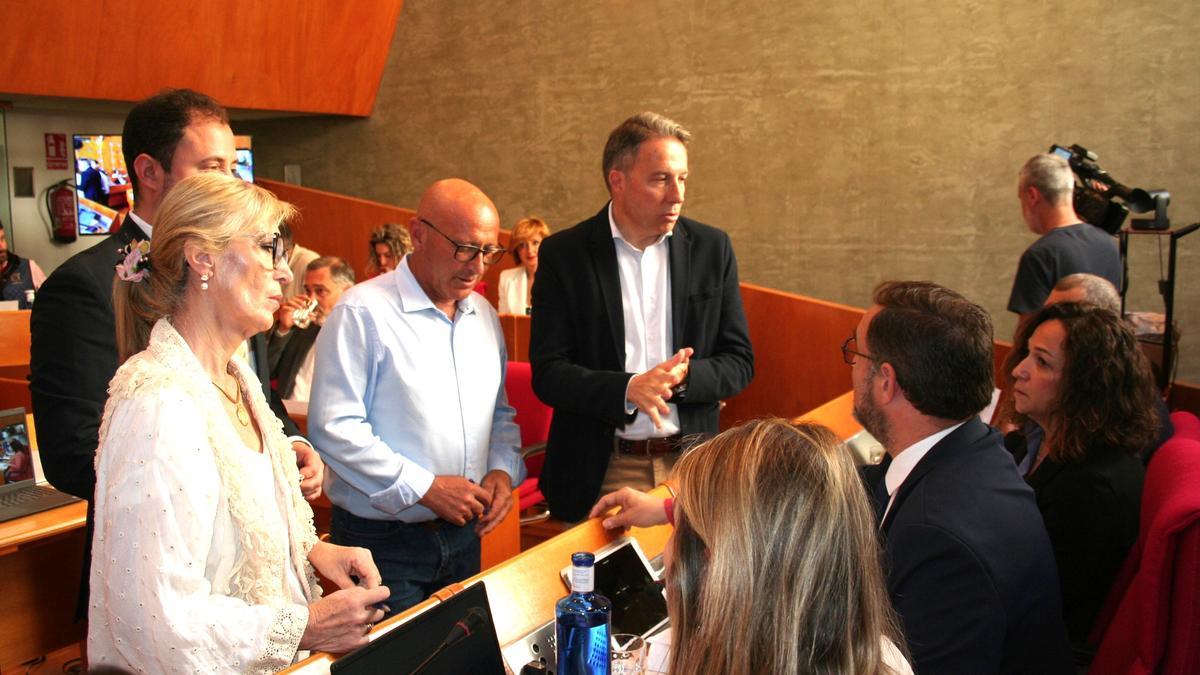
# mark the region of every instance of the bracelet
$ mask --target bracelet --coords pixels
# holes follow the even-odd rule
[[[675,525],[674,510],[673,506],[674,504],[674,497],[664,500],[663,506],[668,524],[674,527]]]

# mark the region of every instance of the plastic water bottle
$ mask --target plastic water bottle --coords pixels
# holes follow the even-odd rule
[[[310,326],[318,306],[318,302],[316,298],[310,298],[304,307],[297,309],[293,311],[293,322],[296,328],[303,330]]]
[[[586,552],[572,554],[571,593],[556,603],[556,627],[557,675],[609,675],[610,669],[611,601],[594,591],[594,555]]]

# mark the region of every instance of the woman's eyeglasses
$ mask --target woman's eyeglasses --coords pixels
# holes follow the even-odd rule
[[[260,242],[259,247],[271,254],[273,266],[277,266],[281,263],[286,263],[287,257],[287,252],[281,236],[276,232],[269,242]]]

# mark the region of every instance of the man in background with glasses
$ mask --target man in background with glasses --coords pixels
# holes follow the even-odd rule
[[[626,486],[646,490],[663,481],[688,441],[718,431],[720,400],[734,396],[750,383],[755,365],[739,289],[736,259],[729,236],[720,230],[681,216],[688,170],[689,132],[676,122],[649,111],[627,119],[610,134],[603,155],[603,175],[612,200],[593,217],[543,241],[533,294],[530,354],[535,394],[554,410],[540,486],[555,517],[571,522],[585,517],[599,496]]]
[[[507,353],[497,314],[485,298],[472,292],[489,266],[502,258],[506,250],[498,245],[499,217],[493,202],[475,186],[455,178],[436,182],[426,190],[410,223],[413,251],[393,270],[348,289],[333,309],[318,336],[309,422],[312,437],[332,471],[327,493],[333,504],[332,535],[334,543],[370,549],[391,596],[387,604],[392,613],[404,610],[443,587],[480,571],[480,538],[501,522],[512,506],[512,484],[520,478],[519,433],[503,387]]]

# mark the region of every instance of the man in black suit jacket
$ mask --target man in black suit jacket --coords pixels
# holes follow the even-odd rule
[[[977,418],[993,392],[992,325],[985,310],[952,291],[928,282],[886,282],[875,290],[874,303],[842,350],[852,368],[855,416],[889,453],[881,465],[864,469],[864,478],[881,519],[888,587],[918,673],[1071,673],[1074,669],[1062,614],[1054,555],[1031,490],[1021,479],[999,433]]]
[[[749,383],[753,374],[753,355],[741,301],[736,262],[729,237],[720,230],[680,216],[687,173],[687,130],[654,113],[643,113],[626,120],[611,133],[604,154],[604,175],[613,200],[593,217],[544,241],[533,292],[530,355],[535,393],[554,410],[540,486],[555,516],[572,522],[585,516],[601,492],[627,484],[644,490],[663,478],[688,435],[717,432],[720,400],[735,395]]]
[[[118,250],[132,241],[149,237],[158,204],[175,183],[197,172],[212,171],[232,173],[237,154],[225,109],[208,96],[187,90],[171,90],[147,99],[133,108],[126,119],[122,137],[126,166],[130,168],[136,205],[115,234],[64,262],[41,287],[31,317],[31,391],[42,463],[49,483],[65,492],[91,500],[95,478],[93,461],[108,383],[118,366],[111,291]],[[295,436],[300,432],[276,396],[271,397],[265,337],[259,334],[250,341],[259,378],[288,435]],[[307,498],[319,496],[323,464],[307,442],[295,441]]]
[[[354,270],[343,259],[335,256],[318,257],[307,265],[303,285],[305,293],[288,300],[277,313],[277,326],[272,332],[268,347],[272,380],[279,397],[285,400],[309,401],[315,360],[314,345],[322,325],[344,291],[354,285]],[[296,311],[305,307],[312,299],[317,305],[311,315],[311,323],[301,328],[294,325]]]
[[[131,110],[124,125],[122,141],[126,164],[130,169],[136,204],[115,234],[106,237],[101,243],[71,257],[50,275],[39,291],[31,316],[31,368],[30,383],[41,461],[48,481],[60,490],[91,501],[95,484],[94,459],[108,384],[119,365],[111,290],[119,250],[134,240],[150,237],[157,206],[175,183],[202,170],[232,173],[237,154],[225,110],[210,97],[188,90],[171,90],[142,101]],[[309,443],[297,438],[292,441],[303,478],[302,491],[309,500],[319,497],[324,465]],[[296,436],[300,432],[277,397],[271,396],[265,337],[257,334],[250,342],[259,379],[287,435]],[[86,593],[88,560],[85,556],[84,589]],[[89,506],[89,550],[91,513]]]

